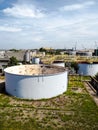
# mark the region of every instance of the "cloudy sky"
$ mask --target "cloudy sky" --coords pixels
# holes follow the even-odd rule
[[[33,48],[47,47],[58,48],[72,48],[76,46],[78,47],[76,48],[96,48],[94,47],[98,45],[98,0],[0,0],[0,49],[7,49],[14,48],[19,49],[26,48],[24,49]]]

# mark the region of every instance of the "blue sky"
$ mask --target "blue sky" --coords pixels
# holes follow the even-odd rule
[[[0,48],[3,49],[7,49],[14,48],[19,49],[38,48],[42,47],[63,48],[71,48],[75,47],[75,45],[80,49],[89,48],[93,48],[97,47],[98,43],[98,0],[0,0]]]

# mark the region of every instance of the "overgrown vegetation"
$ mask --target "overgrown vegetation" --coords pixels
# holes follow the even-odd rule
[[[46,54],[47,56],[47,54],[50,55],[61,55],[61,50],[59,49],[55,49],[55,50],[51,48],[49,49],[46,48],[46,49],[42,47],[42,48],[39,49],[40,52],[45,52]]]
[[[19,50],[15,49],[10,49],[9,51],[19,52]]]
[[[18,59],[17,61],[16,57],[12,56],[9,61],[8,64],[8,66],[11,66],[18,65]]]
[[[10,96],[5,94],[4,91],[0,91],[0,130],[48,130],[97,130],[98,128],[98,107],[89,95],[85,88],[84,84],[83,84],[82,80],[89,80],[89,77],[84,78],[83,76],[81,81],[81,76],[69,76],[69,78],[68,91],[61,95],[57,97],[51,99],[45,100],[45,99],[37,101],[31,100],[25,100]]]
[[[76,71],[74,72],[78,73],[79,67],[77,62],[71,62],[71,67]]]

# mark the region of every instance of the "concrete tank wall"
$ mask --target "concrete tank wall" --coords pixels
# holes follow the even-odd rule
[[[51,64],[58,66],[65,67],[65,62],[61,60],[56,60]]]
[[[24,75],[19,75],[10,73],[9,74],[7,69],[5,69],[6,91],[10,94],[17,97],[27,99],[37,99],[50,98],[54,97],[63,93],[67,90],[67,85],[68,81],[67,76],[67,71],[58,73],[59,74],[43,75],[36,76],[30,75],[32,76]]]
[[[63,62],[61,63],[53,63],[53,65],[55,65],[65,67],[65,63]]]
[[[81,74],[86,75],[95,76],[96,74],[97,72],[98,74],[98,64],[96,64],[92,63],[94,64],[82,63],[77,64],[79,65],[79,69],[78,73]]]

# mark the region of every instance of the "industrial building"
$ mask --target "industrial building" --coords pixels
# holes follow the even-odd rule
[[[83,56],[92,56],[93,52],[91,51],[78,51],[77,50],[76,55]]]

